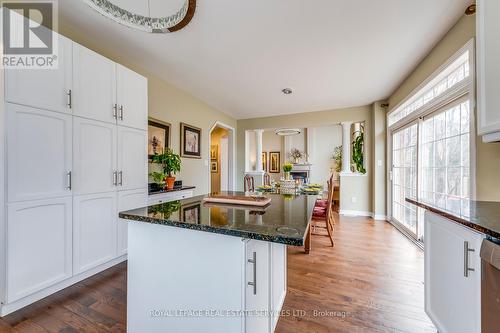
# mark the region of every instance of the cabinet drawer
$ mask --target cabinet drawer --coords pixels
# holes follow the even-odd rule
[[[174,192],[162,194],[154,194],[149,196],[148,200],[148,204],[151,205],[163,203],[172,201],[185,199],[189,198],[193,196],[193,191],[177,191],[179,192]]]

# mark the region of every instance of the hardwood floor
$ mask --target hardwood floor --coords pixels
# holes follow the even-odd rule
[[[283,314],[278,323],[276,333],[308,332],[437,332],[423,310],[423,253],[393,227],[387,223],[364,218],[341,218],[337,224],[334,236],[335,248],[331,247],[327,237],[313,236],[311,253],[307,256],[301,248],[288,248],[288,291],[283,310]],[[124,332],[126,320],[126,264],[121,264],[19,311],[0,319],[0,332]]]

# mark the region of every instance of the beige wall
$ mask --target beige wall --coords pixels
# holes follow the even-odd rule
[[[280,152],[282,162],[285,157],[283,148],[284,143],[283,137],[275,134],[274,130],[267,130],[263,132],[263,140],[262,142],[263,150],[267,155],[267,167],[266,172],[268,172],[271,178],[275,180],[276,182],[280,180],[282,173],[269,173],[269,152]]]
[[[345,121],[366,121],[365,147],[366,145],[366,166],[367,172],[366,176],[350,177],[345,177],[341,186],[341,192],[345,191],[341,199],[341,209],[366,212],[372,212],[372,147],[371,143],[372,137],[371,133],[372,129],[372,106],[363,106],[358,107],[303,113],[269,117],[240,120],[237,121],[238,132],[237,135],[237,183],[238,189],[243,189],[243,179],[245,151],[244,142],[245,142],[244,133],[245,130],[259,129],[268,129],[284,127],[290,127],[299,128],[321,126],[327,124],[336,124]],[[356,202],[352,203],[352,197],[355,197]]]
[[[389,99],[390,108],[394,107],[408,95],[450,57],[472,38],[474,38],[476,33],[475,28],[475,16],[466,16],[464,15],[450,30],[444,37],[405,80],[402,84],[392,95]],[[486,144],[482,142],[480,137],[476,137],[477,162],[476,167],[476,196],[478,200],[500,201],[500,178],[498,175],[500,168],[500,143],[492,143]]]
[[[386,189],[387,185],[386,178],[387,171],[386,166],[386,162],[387,158],[386,151],[387,134],[386,129],[386,112],[385,108],[381,107],[382,103],[378,102],[373,104],[372,119],[373,128],[372,135],[372,150],[373,154],[372,165],[373,174],[372,181],[372,189],[373,193],[372,200],[372,205],[375,218],[382,219],[386,216]]]
[[[140,66],[128,62],[125,55],[115,53],[112,49],[99,47],[93,43],[92,37],[80,31],[74,31],[69,27],[60,25],[60,33],[77,42],[147,77],[148,85],[149,116],[172,124],[171,147],[175,152],[180,153],[180,122],[184,122],[202,129],[202,159],[196,159],[182,158],[182,168],[181,173],[177,175],[178,180],[183,180],[185,185],[196,185],[195,195],[207,193],[209,189],[209,132],[217,120],[232,127],[236,128],[236,120],[187,93],[166,82],[153,74],[143,70]]]

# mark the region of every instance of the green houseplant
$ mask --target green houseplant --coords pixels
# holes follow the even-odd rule
[[[167,189],[172,189],[174,185],[175,178],[176,177],[172,176],[181,171],[181,160],[179,155],[174,153],[169,147],[163,154],[154,155],[151,162],[161,164],[163,172],[166,176],[165,178],[167,186]]]
[[[335,170],[338,174],[342,169],[342,149],[343,149],[342,145],[335,147],[334,150],[332,158],[334,160],[335,166]]]
[[[293,167],[293,164],[291,163],[284,163],[282,167],[282,168],[284,172],[285,179],[288,180],[290,179],[290,173]]]
[[[355,137],[352,143],[352,161],[354,165],[356,171],[363,174],[366,173],[366,169],[364,167],[364,128],[362,125],[359,131],[354,132]]]

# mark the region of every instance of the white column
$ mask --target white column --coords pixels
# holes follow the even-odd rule
[[[245,173],[251,171],[250,164],[250,131],[245,131]]]
[[[262,167],[262,150],[263,152],[262,141],[263,131],[262,129],[259,129],[255,130],[256,153],[256,166],[255,170],[258,172],[262,172],[264,171]]]
[[[351,166],[351,130],[352,122],[342,122],[341,125],[342,125],[343,135],[342,139],[343,143],[342,160],[342,173],[351,173],[350,164]]]

